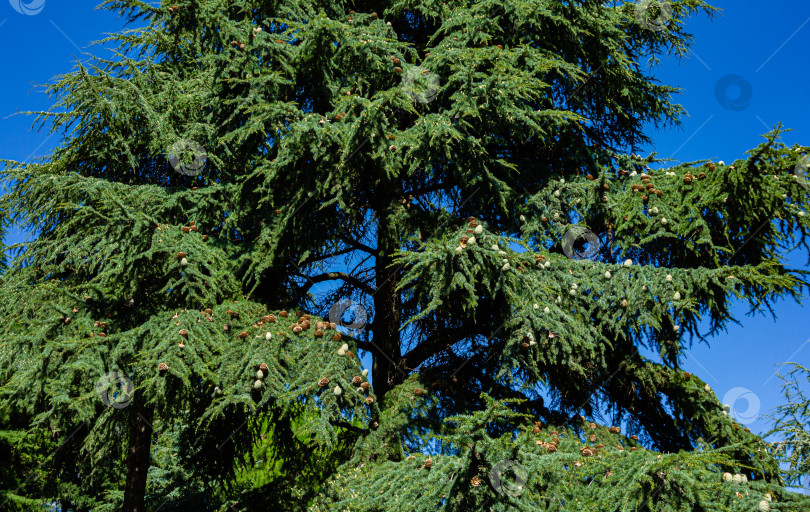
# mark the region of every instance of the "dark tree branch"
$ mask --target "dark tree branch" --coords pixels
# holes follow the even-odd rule
[[[340,280],[353,285],[369,295],[373,295],[376,291],[367,284],[353,276],[343,272],[329,272],[313,276],[307,276],[302,273],[297,272],[292,275],[295,275],[305,277],[308,281],[302,288],[300,292],[304,296],[310,288],[316,284],[321,282],[335,280]]]
[[[303,268],[310,264],[325,260],[330,258],[335,257],[353,252],[356,249],[352,248],[340,250],[339,251],[325,255],[314,257],[308,258],[298,265]]]
[[[372,248],[353,239],[345,236],[339,236],[340,240],[348,244],[353,248],[357,250],[360,250],[369,254],[377,256],[377,250]]]
[[[404,366],[406,370],[412,370],[431,357],[443,351],[449,347],[469,337],[480,333],[473,329],[471,321],[467,321],[460,327],[436,327],[432,334],[403,356]]]

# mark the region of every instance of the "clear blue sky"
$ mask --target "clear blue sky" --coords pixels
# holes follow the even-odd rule
[[[759,137],[779,121],[794,131],[785,135],[785,142],[810,145],[810,104],[807,99],[810,88],[810,2],[795,0],[772,3],[741,0],[715,2],[725,15],[711,22],[704,18],[694,18],[687,26],[695,36],[694,54],[684,62],[664,59],[656,74],[661,82],[682,87],[685,93],[678,100],[689,112],[681,130],[651,132],[656,146],[644,149],[683,161],[711,158],[731,162],[763,140]],[[59,74],[71,71],[86,51],[108,57],[108,52],[90,43],[121,27],[120,22],[110,12],[94,10],[97,0],[46,1],[40,13],[27,15],[16,12],[22,0],[0,0],[0,69],[5,70],[0,81],[0,157],[24,161],[47,154],[59,137],[29,130],[33,118],[10,115],[19,110],[46,109],[51,103],[35,85],[47,82]],[[749,425],[755,432],[768,429],[761,416],[780,403],[779,380],[773,376],[776,365],[787,360],[810,364],[810,321],[807,311],[792,303],[781,303],[776,307],[777,321],[769,317],[746,317],[744,307],[734,308],[743,326],[732,326],[727,333],[710,340],[711,346],[696,345],[689,354],[684,367],[709,383],[721,398],[733,388],[747,388],[761,402]],[[728,81],[718,101],[717,83],[730,74],[739,77]],[[793,254],[789,260],[791,266],[805,268],[805,260]],[[733,404],[740,414],[749,409],[745,398]],[[22,236],[13,230],[5,243],[19,242]],[[28,1],[30,6],[43,0]]]

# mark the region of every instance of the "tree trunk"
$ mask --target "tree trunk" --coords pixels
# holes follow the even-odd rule
[[[147,481],[147,473],[150,466],[153,412],[153,408],[133,404],[135,407],[132,415],[130,435],[130,444],[127,465],[127,473],[123,507],[121,512],[146,512],[144,501]]]
[[[373,341],[382,353],[374,357],[373,367],[374,389],[382,406],[386,392],[404,380],[405,375],[399,364],[402,358],[401,353],[399,327],[400,329],[400,293],[396,289],[399,283],[400,270],[396,267],[389,267],[393,259],[392,254],[399,248],[398,231],[392,221],[393,200],[377,210],[379,214],[377,249],[378,253],[375,266],[376,282],[376,292],[374,296],[374,320]]]

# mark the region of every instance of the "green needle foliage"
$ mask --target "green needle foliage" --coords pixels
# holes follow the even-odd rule
[[[790,363],[788,372],[786,376],[779,375],[783,382],[782,388],[785,403],[776,408],[773,429],[767,434],[778,434],[782,438],[772,443],[772,451],[780,460],[788,464],[785,479],[786,483],[795,486],[801,486],[807,483],[810,475],[810,399],[805,388],[810,381],[810,369],[797,363]]]
[[[711,387],[678,367],[691,342],[724,330],[733,300],[749,301],[753,312],[766,312],[779,299],[801,300],[806,271],[787,268],[782,253],[794,246],[806,251],[808,184],[796,168],[808,148],[781,144],[778,126],[750,154],[731,163],[697,161],[650,170],[667,162],[632,153],[650,140],[642,128],[678,124],[684,109],[671,99],[679,89],[657,83],[646,64],[664,54],[688,54],[687,16],[716,11],[701,0],[678,0],[665,5],[543,0],[358,3],[189,0],[154,5],[135,0],[105,1],[134,27],[106,38],[115,55],[82,64],[47,87],[57,102],[35,122],[62,134],[61,144],[37,163],[3,162],[9,193],[0,200],[0,218],[36,231],[36,239],[12,247],[17,253],[0,279],[0,395],[8,410],[3,439],[32,434],[31,450],[56,445],[37,485],[4,476],[7,502],[58,501],[63,510],[533,510],[795,510],[810,506],[804,497],[787,492],[777,460],[762,440],[725,415]],[[353,339],[342,339],[332,314],[337,299],[354,298],[370,313],[369,326]],[[370,389],[356,357],[358,349],[373,357]],[[313,293],[320,283],[334,284],[330,292]]]

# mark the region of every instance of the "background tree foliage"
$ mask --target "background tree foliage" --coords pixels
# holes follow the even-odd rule
[[[808,148],[783,146],[777,130],[735,163],[691,162],[651,171],[661,161],[632,154],[647,139],[643,126],[677,124],[684,110],[671,99],[677,88],[657,83],[645,63],[664,52],[685,55],[690,39],[683,22],[690,15],[716,11],[700,0],[672,1],[669,15],[631,3],[534,1],[334,3],[198,0],[155,6],[135,0],[108,0],[103,4],[137,26],[104,40],[118,49],[113,59],[96,58],[48,86],[57,103],[36,121],[64,134],[58,149],[35,165],[6,161],[2,172],[11,188],[0,204],[4,218],[38,230],[37,240],[22,245],[2,278],[0,385],[9,436],[32,432],[28,451],[56,449],[45,464],[42,484],[5,478],[6,501],[23,508],[22,497],[60,502],[63,510],[337,510],[706,510],[799,509],[808,501],[783,489],[784,478],[767,444],[724,414],[712,388],[677,367],[692,339],[715,334],[731,320],[730,301],[742,299],[761,312],[781,298],[801,299],[806,271],[786,268],[781,253],[793,244],[806,251],[808,185],[794,170]],[[350,297],[367,306],[369,327],[354,339],[343,338],[327,315],[337,299]],[[96,380],[112,371],[123,377],[111,391],[120,408],[99,401]],[[569,258],[573,242],[584,229],[593,234],[590,259]],[[372,353],[371,389],[356,358],[357,349]],[[314,294],[311,287],[324,281],[338,284],[330,293]],[[640,346],[660,352],[659,361],[641,356]],[[702,318],[711,319],[709,333],[697,329]],[[423,455],[429,445],[441,455]]]

